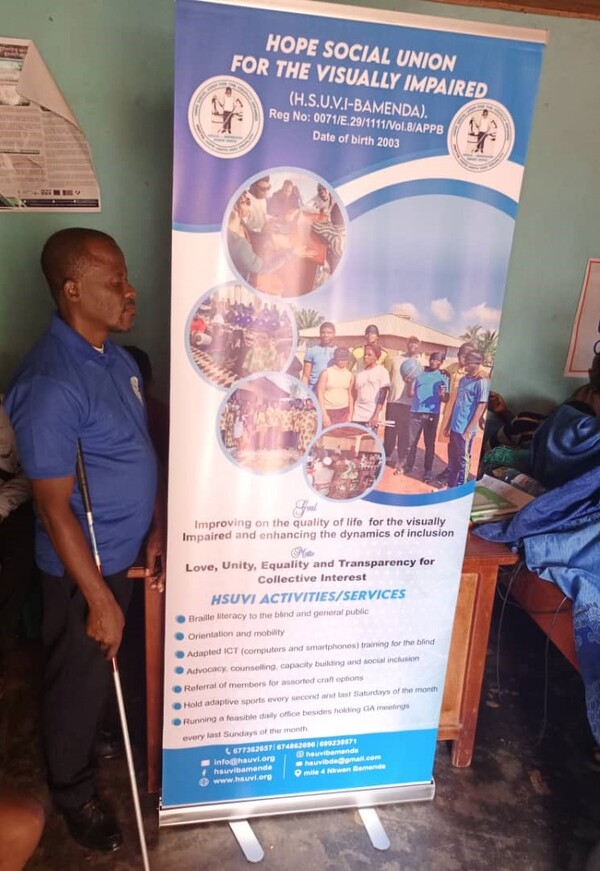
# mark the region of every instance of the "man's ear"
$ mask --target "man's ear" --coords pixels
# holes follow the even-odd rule
[[[80,293],[77,281],[73,279],[66,279],[63,284],[62,293],[64,301],[70,303],[79,299]]]

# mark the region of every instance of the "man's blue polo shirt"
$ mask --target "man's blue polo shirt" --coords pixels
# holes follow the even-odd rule
[[[444,375],[438,370],[431,370],[419,374],[414,383],[414,396],[412,401],[411,412],[425,414],[439,414],[441,405],[440,390],[448,388],[448,382]]]
[[[304,362],[310,362],[312,366],[309,377],[308,384],[310,388],[314,389],[322,372],[331,365],[336,348],[332,345],[325,346],[318,344],[308,348],[304,358]]]
[[[451,417],[450,430],[464,436],[469,434],[466,430],[479,404],[488,400],[489,394],[489,380],[478,376],[471,376],[465,375],[459,383],[457,395]]]
[[[19,368],[6,396],[5,405],[15,431],[22,467],[30,479],[51,479],[76,475],[76,448],[80,438],[86,467],[96,535],[104,574],[112,574],[126,569],[134,562],[151,522],[157,482],[157,470],[154,450],[148,434],[140,373],[136,363],[129,354],[109,340],[101,354],[54,313],[49,330],[29,353]],[[36,560],[41,570],[60,577],[65,570],[38,519],[36,534]],[[71,507],[88,537],[87,524],[77,481],[71,499]]]

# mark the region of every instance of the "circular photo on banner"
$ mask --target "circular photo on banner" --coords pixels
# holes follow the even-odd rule
[[[190,101],[188,109],[188,123],[192,134],[198,145],[211,155],[227,159],[241,156],[249,152],[259,140],[262,133],[264,122],[264,113],[260,99],[252,87],[242,80],[229,76],[217,76],[203,82],[195,91]]]
[[[462,167],[472,172],[481,172],[491,170],[510,157],[515,137],[514,122],[508,110],[501,104],[492,100],[478,100],[465,105],[454,117],[449,125],[448,140],[448,149]]]
[[[324,285],[339,267],[345,251],[347,217],[339,198],[331,186],[317,176],[304,170],[289,168],[266,170],[249,179],[231,201],[225,215],[224,242],[231,267],[243,282],[265,294],[282,297],[299,297],[310,293]]]
[[[291,366],[296,340],[295,325],[286,307],[274,301],[268,301],[239,283],[230,282],[215,288],[201,298],[190,314],[186,323],[185,340],[189,357],[197,371],[213,385],[222,389],[227,389],[241,379],[263,371],[285,372]]]
[[[333,425],[327,429],[311,444],[304,466],[307,482],[317,495],[331,500],[350,500],[360,498],[370,492],[377,484],[383,472],[385,457],[382,443],[372,430],[356,424]]]
[[[221,406],[218,421],[220,443],[227,456],[234,464],[259,474],[275,474],[287,471],[296,466],[303,458],[309,445],[319,428],[320,420],[314,396],[304,383],[286,374],[269,372],[247,378],[239,383],[227,396]]]

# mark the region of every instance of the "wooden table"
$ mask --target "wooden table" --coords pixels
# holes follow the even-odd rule
[[[486,541],[469,533],[462,571],[441,710],[438,740],[452,741],[451,760],[454,766],[465,767],[470,765],[473,753],[484,669],[493,605],[499,567],[505,565],[514,565],[520,558],[505,545]]]
[[[488,542],[469,534],[462,572],[441,711],[438,739],[452,742],[451,759],[453,766],[462,767],[470,766],[473,753],[485,660],[494,598],[499,566],[516,564],[519,558],[504,545]],[[145,580],[145,600],[148,792],[153,793],[160,791],[162,732],[164,621],[164,597],[151,588],[149,582]],[[136,567],[129,572],[131,577],[144,577],[144,570]]]

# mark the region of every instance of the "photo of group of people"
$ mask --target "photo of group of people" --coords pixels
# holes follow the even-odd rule
[[[227,252],[233,270],[243,282],[263,293],[283,297],[295,297],[307,294],[322,286],[337,269],[344,252],[346,225],[342,207],[333,190],[311,173],[295,170],[270,172],[252,180],[236,197],[226,217],[225,239]]]
[[[239,284],[229,283],[219,287],[203,297],[195,307],[188,320],[186,336],[190,355],[199,372],[216,386],[227,389],[237,381],[250,375],[265,371],[285,371],[289,364],[295,340],[293,322],[285,307],[275,302],[265,302],[259,295]]]
[[[390,492],[415,493],[459,486],[475,474],[489,392],[490,368],[485,365],[485,356],[474,342],[459,343],[427,328],[427,342],[412,333],[405,337],[390,332],[382,339],[377,323],[366,324],[360,345],[346,330],[342,335],[332,322],[323,321],[318,329],[319,340],[310,342],[304,353],[302,379],[314,392],[320,408],[324,427],[346,423],[356,423],[369,428],[381,438],[384,446],[386,467],[378,488]],[[405,331],[418,325],[397,318],[397,325]],[[386,323],[393,323],[393,316],[385,316]]]
[[[222,409],[219,429],[223,449],[234,463],[260,473],[285,471],[305,459],[306,478],[316,493],[333,499],[357,498],[373,487],[388,493],[416,494],[460,486],[476,475],[497,333],[486,330],[487,346],[477,334],[456,336],[420,322],[412,315],[415,305],[357,320],[335,323],[317,310],[300,308],[294,299],[322,287],[340,265],[346,238],[346,218],[340,200],[320,178],[306,171],[279,168],[251,178],[226,211],[224,233],[226,252],[238,280],[218,286],[199,300],[189,315],[186,331],[189,355],[199,373],[216,387],[231,391]],[[361,434],[362,445],[339,448],[321,445],[320,434],[354,427]],[[453,307],[440,299],[436,315]],[[313,297],[321,303],[328,298],[319,292]],[[372,445],[364,447],[370,429]]]
[[[346,449],[347,473],[342,476],[339,464],[332,495],[315,485],[315,491],[330,498],[356,498],[376,483],[379,490],[395,493],[419,493],[459,486],[475,475],[487,404],[491,363],[474,340],[464,342],[393,315],[377,316],[359,328],[357,321],[338,325],[322,319],[318,328],[302,329],[303,312],[278,301],[269,301],[237,282],[221,285],[201,298],[190,314],[186,330],[189,353],[195,367],[213,386],[233,391],[223,409],[220,430],[223,447],[233,462],[258,472],[280,471],[296,466],[320,431],[356,425],[361,436],[370,429],[384,452],[369,449],[358,465],[361,474],[355,479],[357,448]],[[333,470],[331,463],[320,464],[314,456],[317,481],[327,484]],[[336,481],[354,481],[343,497],[344,484]],[[421,331],[423,339],[415,333],[400,335],[412,329]],[[381,463],[371,459],[379,452]],[[314,476],[307,475],[313,487]]]
[[[367,432],[361,427],[349,425],[350,426],[335,426],[327,430],[313,442],[306,458],[305,471],[307,481],[316,494],[329,499],[346,500],[362,497],[376,485],[382,472],[384,459],[381,443],[374,435]]]
[[[286,471],[298,464],[305,454],[319,427],[319,417],[314,397],[303,384],[296,379],[284,374],[270,373],[261,377],[250,378],[244,381],[228,395],[221,408],[219,427],[221,444],[227,455],[235,464],[255,472],[265,474]]]

